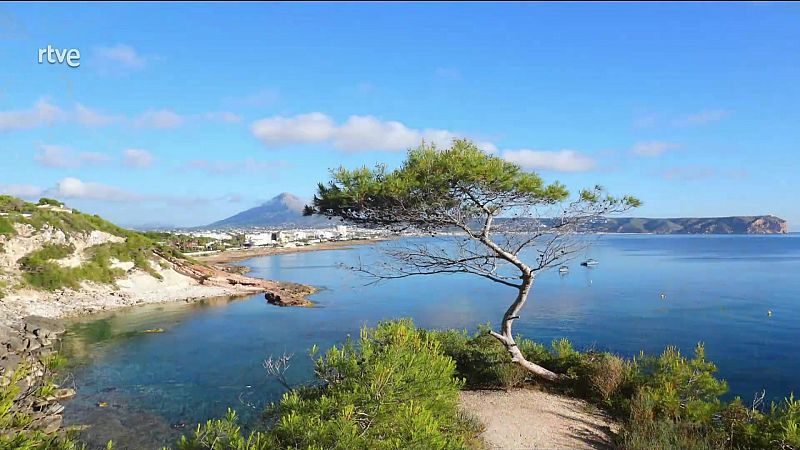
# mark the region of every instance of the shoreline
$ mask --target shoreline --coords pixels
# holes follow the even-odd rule
[[[315,304],[308,297],[317,292],[318,288],[311,285],[251,277],[238,273],[237,266],[231,263],[256,257],[301,252],[343,249],[356,245],[373,244],[383,240],[353,240],[332,242],[309,246],[281,248],[263,248],[214,254],[196,258],[202,265],[160,256],[171,265],[168,269],[158,270],[164,279],[160,280],[135,269],[125,278],[118,280],[115,285],[88,283],[79,291],[67,289],[51,292],[32,289],[24,289],[5,296],[0,304],[0,323],[15,324],[30,316],[69,321],[96,314],[146,305],[183,302],[188,303],[223,297],[234,299],[264,293],[266,303],[281,307],[310,307]]]
[[[203,263],[217,265],[227,265],[228,263],[237,262],[257,257],[296,253],[316,251],[333,250],[341,250],[350,248],[354,246],[367,245],[383,242],[389,239],[381,238],[383,239],[335,241],[306,246],[294,247],[261,247],[243,250],[225,251],[207,255],[201,255],[193,258]]]

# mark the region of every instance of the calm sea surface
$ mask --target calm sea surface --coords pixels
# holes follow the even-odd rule
[[[294,353],[289,379],[299,382],[311,377],[311,363],[305,352],[314,343],[323,349],[357,333],[360,326],[391,318],[410,317],[421,327],[475,329],[478,324],[499,321],[515,291],[469,275],[442,275],[406,279],[365,286],[368,280],[340,266],[380,258],[374,247],[358,246],[350,249],[278,255],[245,261],[253,276],[312,284],[321,287],[315,308],[280,308],[268,305],[260,295],[238,300],[221,299],[202,302],[149,306],[87,319],[73,324],[63,344],[71,362],[70,377],[63,383],[76,386],[78,398],[66,403],[65,417],[69,423],[91,424],[84,437],[97,444],[113,438],[117,448],[146,449],[166,444],[201,421],[223,415],[230,405],[246,420],[254,420],[266,402],[278,399],[283,391],[278,383],[265,377],[261,362],[271,354]],[[705,342],[707,354],[719,366],[719,375],[728,380],[732,393],[748,399],[764,388],[768,398],[778,398],[800,390],[800,236],[677,236],[601,235],[581,258],[596,258],[601,265],[590,269],[573,262],[566,277],[552,271],[541,275],[514,331],[545,343],[564,336],[580,348],[591,346],[630,356],[642,350],[655,353],[672,344],[689,353],[697,342]],[[164,333],[141,334],[141,330],[164,328]]]

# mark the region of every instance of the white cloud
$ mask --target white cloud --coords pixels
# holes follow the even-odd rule
[[[719,121],[730,115],[730,111],[715,109],[717,110],[706,110],[693,114],[678,118],[672,121],[672,125],[681,127],[697,125],[702,125]]]
[[[105,70],[118,70],[122,69],[127,70],[134,70],[143,69],[147,64],[147,59],[141,55],[132,46],[121,44],[108,47],[99,47],[95,49],[95,57],[100,69]]]
[[[596,166],[595,160],[574,150],[547,151],[524,149],[517,150],[507,150],[503,151],[501,157],[506,160],[516,164],[525,169],[536,170],[549,170],[563,172],[579,172],[591,170]]]
[[[0,111],[0,132],[15,131],[29,129],[52,124],[56,122],[64,119],[64,112],[57,106],[52,104],[46,100],[39,100],[29,109],[5,111]]]
[[[291,117],[276,116],[255,121],[251,127],[252,133],[265,144],[271,146],[279,146],[301,143],[318,143],[331,139],[335,129],[334,121],[324,113],[315,112]]]
[[[153,128],[162,129],[175,128],[181,126],[186,120],[180,115],[171,110],[165,109],[160,110],[149,110],[137,117],[133,122],[135,126],[145,128]]]
[[[338,124],[328,115],[317,112],[288,117],[278,116],[258,120],[251,125],[252,133],[265,144],[272,147],[277,147],[295,144],[328,143],[339,149],[347,151],[402,151],[420,144],[423,140],[442,146],[448,145],[458,134],[451,131],[440,129],[426,129],[422,130],[410,128],[398,121],[384,121],[370,115],[352,115],[343,124]]]
[[[48,167],[57,167],[61,168],[68,167],[74,167],[77,162],[69,156],[70,150],[64,147],[55,145],[40,145],[40,152],[33,158],[41,165]]]
[[[39,164],[46,167],[59,168],[73,168],[82,166],[84,164],[100,164],[108,161],[110,158],[102,153],[92,152],[82,152],[78,153],[68,147],[58,145],[42,144],[39,152],[34,158]]]
[[[403,150],[420,143],[420,133],[407,127],[398,121],[381,121],[371,116],[350,116],[344,124],[334,130],[333,143],[336,147],[346,150]]]
[[[105,126],[122,120],[122,117],[116,116],[106,115],[85,106],[79,103],[76,103],[73,114],[74,121],[85,126],[94,127]]]
[[[0,193],[13,196],[27,199],[41,197],[44,190],[40,187],[28,184],[0,184]]]
[[[183,167],[188,170],[202,171],[211,174],[219,175],[232,174],[238,174],[244,172],[257,172],[278,169],[290,166],[286,161],[263,161],[252,158],[247,158],[241,161],[216,161],[201,159],[189,161]],[[277,175],[274,171],[271,175]]]
[[[146,168],[151,166],[154,161],[153,155],[148,151],[140,149],[128,149],[123,152],[123,163],[126,167],[137,168]]]
[[[74,177],[68,177],[59,181],[55,187],[47,191],[48,195],[64,199],[82,199],[118,202],[138,201],[143,198],[136,194],[111,186],[100,183],[86,182]]]
[[[44,126],[60,124],[75,124],[87,127],[100,127],[114,125],[122,125],[143,128],[170,129],[179,127],[189,122],[195,123],[204,122],[231,123],[239,123],[243,120],[241,116],[231,111],[215,111],[182,115],[168,108],[148,110],[136,116],[108,114],[76,102],[72,108],[62,108],[44,99],[38,101],[31,107],[27,109],[0,111],[0,133],[37,128]]]
[[[642,156],[653,157],[661,155],[668,151],[680,148],[680,145],[675,143],[660,141],[648,141],[646,142],[639,142],[634,144],[630,152],[641,157]]]

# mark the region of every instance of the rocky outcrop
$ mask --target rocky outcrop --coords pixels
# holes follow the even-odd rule
[[[32,316],[11,325],[0,324],[0,386],[5,387],[14,382],[18,390],[9,412],[27,415],[31,421],[25,428],[39,430],[49,434],[57,431],[61,428],[63,406],[59,402],[75,395],[74,390],[67,388],[41,389],[49,385],[51,375],[48,360],[55,353],[54,346],[65,331],[64,327],[56,321],[40,317]]]
[[[265,297],[268,303],[280,306],[309,306],[314,304],[306,298],[317,290],[313,287],[296,283],[260,279],[245,276],[224,266],[199,264],[173,258],[166,255],[161,255],[171,263],[174,270],[181,274],[192,278],[204,286],[232,287],[230,286],[251,290],[255,292],[265,292]]]
[[[784,234],[788,233],[788,222],[774,216],[765,216],[763,217],[759,217],[750,222],[747,228],[747,234]]]
[[[308,301],[307,296],[315,292],[314,288],[304,285],[292,283],[282,283],[282,285],[265,292],[265,298],[269,304],[285,307],[290,306],[312,306],[314,302]]]

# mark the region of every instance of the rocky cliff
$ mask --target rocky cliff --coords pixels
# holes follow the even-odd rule
[[[61,426],[63,406],[59,402],[75,395],[75,391],[69,388],[62,388],[52,383],[52,371],[54,367],[54,346],[65,330],[63,326],[52,320],[32,316],[19,321],[9,326],[0,323],[0,386],[5,387],[13,384],[11,394],[11,404],[7,413],[27,418],[27,429],[38,430],[48,434],[58,431]]]

